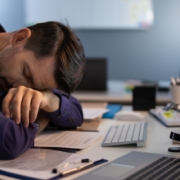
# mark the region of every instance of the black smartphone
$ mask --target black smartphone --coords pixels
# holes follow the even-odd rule
[[[5,32],[6,32],[2,25],[0,23],[0,33]]]

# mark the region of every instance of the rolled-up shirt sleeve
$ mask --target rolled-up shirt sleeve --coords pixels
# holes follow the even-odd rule
[[[67,94],[60,91],[56,89],[53,89],[52,92],[60,98],[60,102],[59,109],[53,112],[46,112],[48,116],[50,119],[50,121],[58,127],[64,129],[72,129],[82,125],[83,119],[83,115],[82,108],[80,104],[77,100],[77,99],[72,96],[68,96]]]
[[[22,124],[17,125],[14,120],[9,119],[4,117],[4,116],[0,111],[0,159],[13,159],[17,157],[28,149],[34,145],[34,140],[38,130],[36,123],[31,123],[27,128]]]
[[[0,114],[0,159],[13,159],[17,157],[31,147],[35,146],[34,145],[34,140],[38,131],[38,128],[36,123],[31,123],[27,128],[22,124],[17,125],[14,120],[6,118],[2,113],[1,111]],[[0,107],[2,103],[2,101],[5,95],[4,93],[0,93]]]

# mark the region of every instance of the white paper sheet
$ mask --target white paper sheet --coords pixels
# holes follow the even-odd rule
[[[68,157],[72,155],[72,153],[62,152],[64,151],[59,151],[44,149],[30,149],[21,155],[17,158],[12,160],[1,160],[0,163],[0,170],[2,170],[16,174],[22,175],[33,178],[38,179],[43,179],[43,180],[51,178],[57,176],[57,174],[55,174],[51,173],[52,169],[53,168],[64,162]],[[4,177],[1,179],[8,179],[10,180],[15,178]]]
[[[14,174],[21,175],[27,177],[38,179],[43,180],[47,180],[57,176],[57,174],[54,174],[48,171],[32,171],[19,169],[9,168],[0,168],[0,169],[4,171],[13,173]]]
[[[101,136],[99,132],[87,132],[69,131],[44,131],[44,132],[37,136],[35,140],[35,146],[38,147],[57,147],[75,149],[84,149],[91,145],[93,143]]]
[[[0,180],[23,180],[21,179],[15,178],[2,175],[0,175]]]
[[[92,120],[98,117],[102,117],[103,114],[109,111],[108,109],[100,108],[83,108],[83,113],[85,121],[86,120]]]
[[[37,179],[44,179],[42,180],[49,179],[55,177],[60,173],[73,168],[77,167],[81,165],[85,165],[85,163],[81,163],[81,160],[84,159],[88,158],[91,162],[97,161],[103,159],[102,157],[96,157],[78,154],[74,154],[61,151],[50,150],[46,149],[30,149],[21,155],[17,158],[13,160],[1,160],[0,163],[0,170],[1,170],[15,174],[24,176]],[[18,180],[18,178],[13,178],[1,175],[0,174],[0,178],[10,180]],[[53,168],[57,168],[58,172],[56,173],[52,173],[52,169],[55,169]],[[64,166],[67,164],[68,162],[68,166]]]
[[[12,160],[1,160],[0,163],[0,168],[3,167],[20,169],[27,170],[44,171],[49,171],[53,168],[51,167],[55,167],[67,159],[73,153],[62,152],[64,151],[59,151],[44,149],[30,149],[21,155],[17,158]]]

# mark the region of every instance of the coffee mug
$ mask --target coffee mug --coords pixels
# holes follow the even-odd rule
[[[180,85],[172,85],[171,88],[171,101],[176,104],[180,104]]]

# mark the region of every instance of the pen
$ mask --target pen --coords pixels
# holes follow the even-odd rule
[[[77,172],[92,165],[93,165],[93,162],[89,162],[89,163],[82,165],[79,166],[65,171],[61,172],[60,175],[63,176],[76,172]]]
[[[81,162],[83,164],[79,165],[79,163],[77,167],[72,167],[74,168],[68,169],[63,171],[63,168],[65,168],[71,163],[69,162],[68,162],[63,166],[59,169],[60,168],[56,168],[52,169],[52,173],[58,173],[59,171],[60,175],[60,176],[64,176],[72,173],[77,172],[94,164],[94,162],[88,159],[82,159]]]
[[[176,80],[175,80],[177,85],[180,85],[180,78],[176,78]]]
[[[171,83],[174,87],[176,84],[176,82],[174,78],[172,76],[171,79]]]

